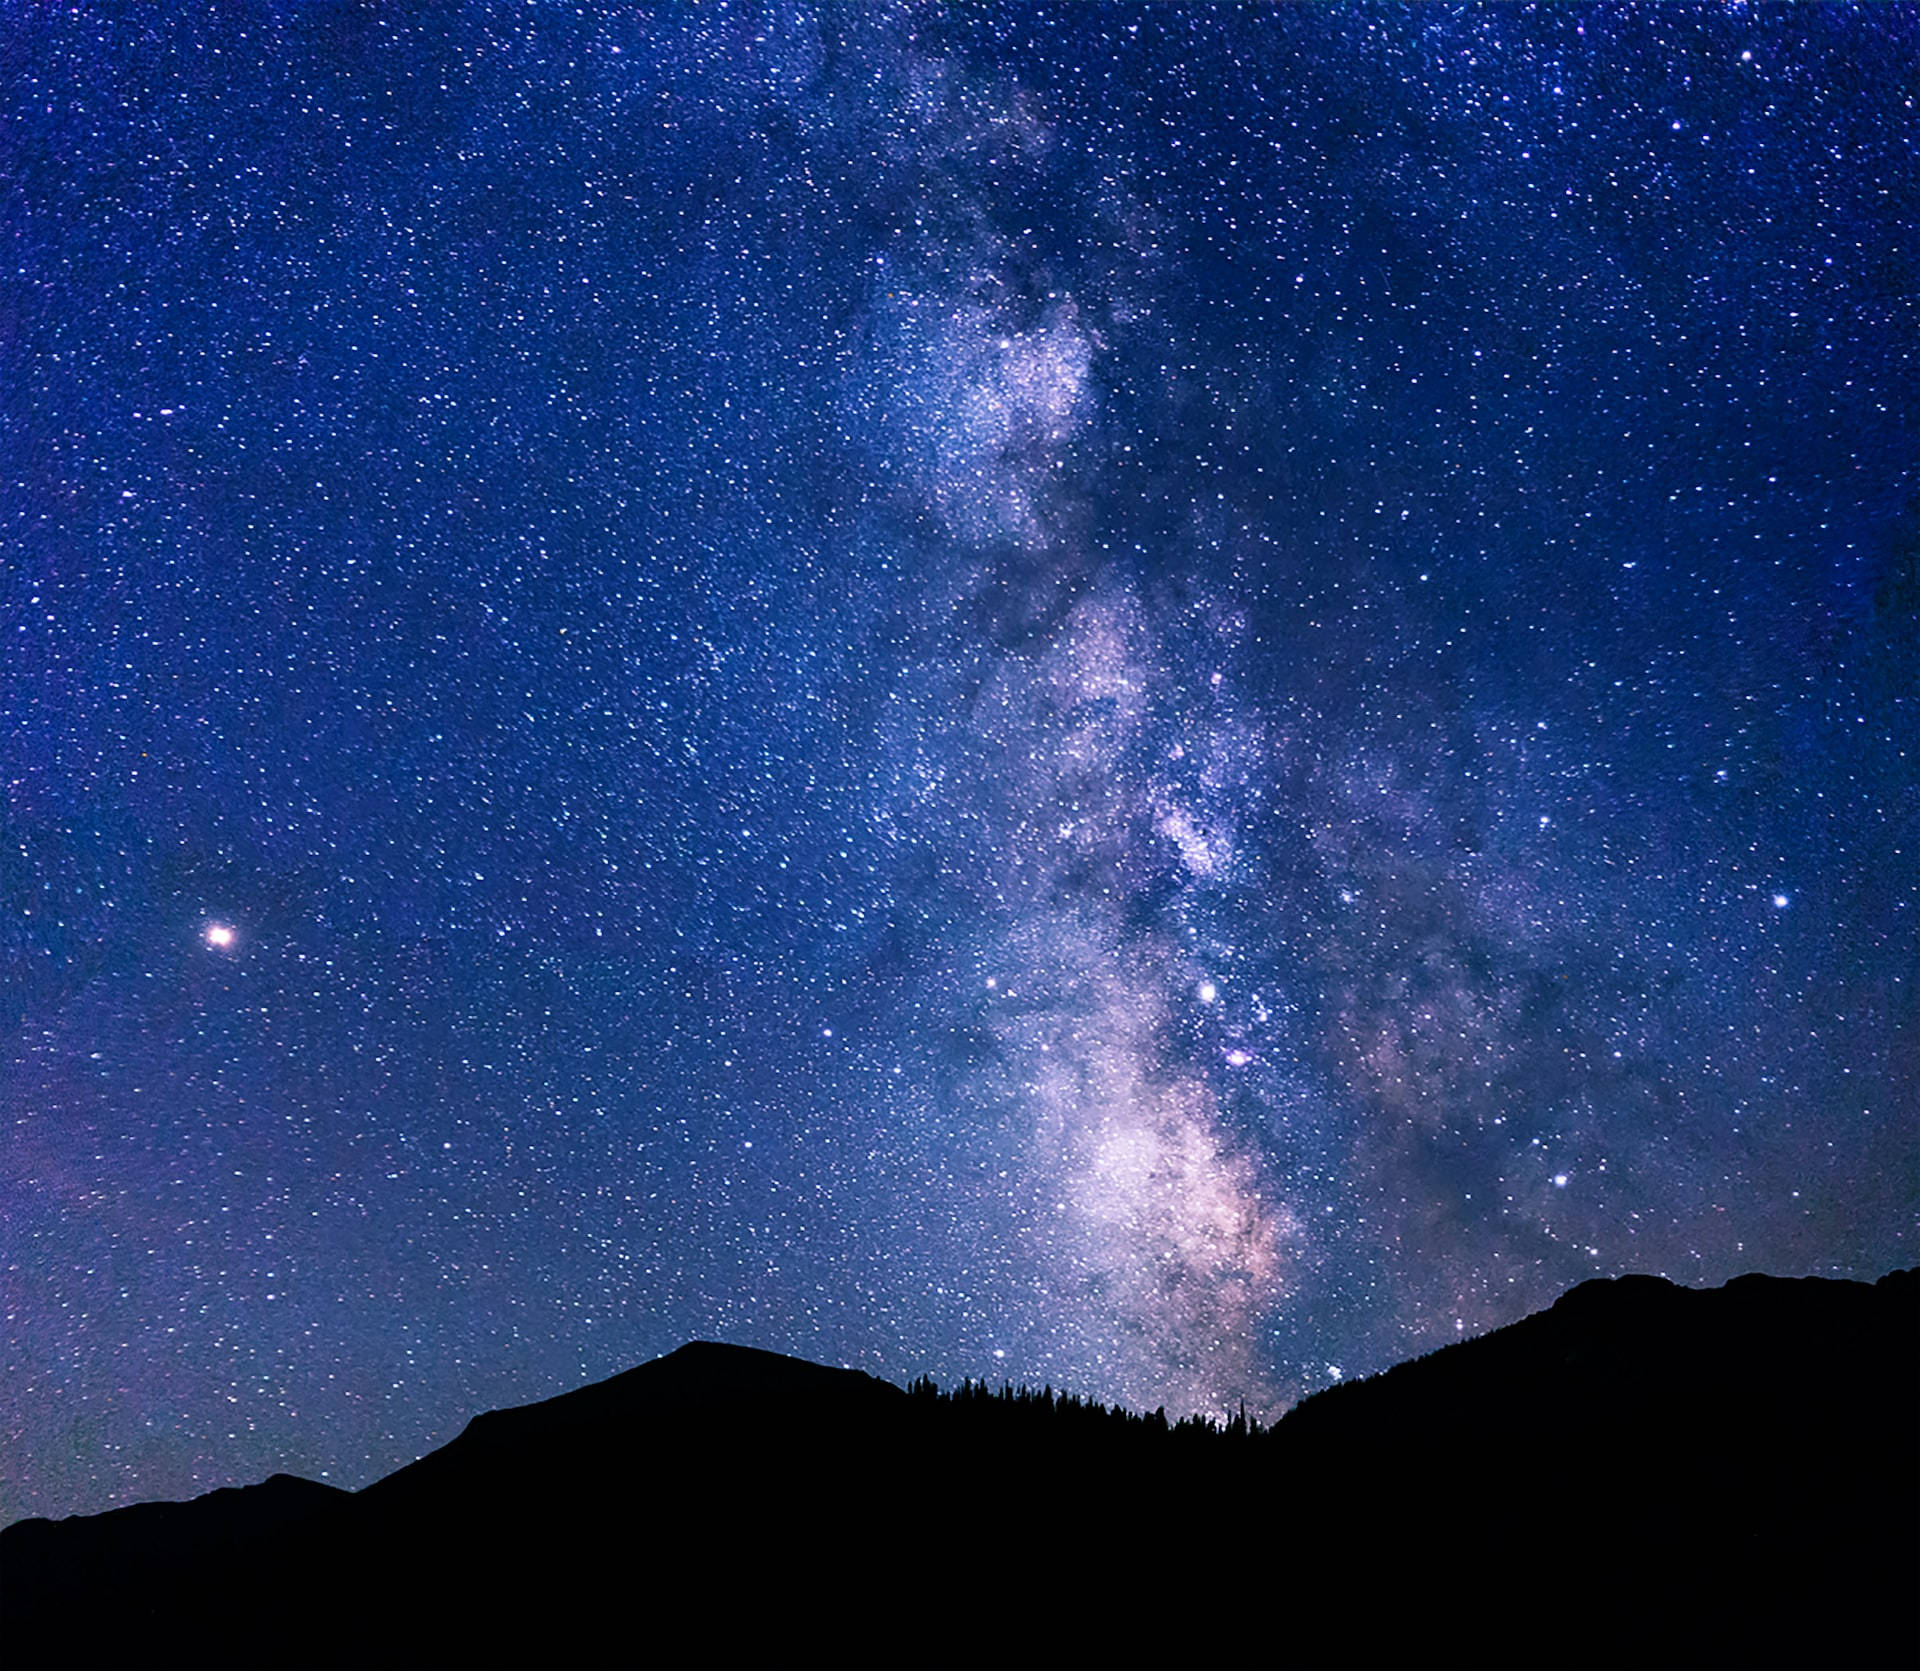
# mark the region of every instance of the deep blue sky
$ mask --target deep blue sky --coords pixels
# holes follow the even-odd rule
[[[1521,1316],[1590,1274],[1878,1273],[1913,1261],[1920,1174],[1920,519],[1915,481],[1918,11],[1911,7],[798,8],[220,6],[9,8],[0,109],[0,612],[4,1407],[0,1516],[87,1510],[293,1470],[357,1486],[451,1436],[474,1411],[552,1394],[704,1335],[943,1382],[988,1373],[1171,1410],[1260,1408]]]

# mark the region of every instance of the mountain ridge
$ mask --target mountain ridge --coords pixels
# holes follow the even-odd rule
[[[477,1415],[447,1444],[354,1493],[285,1475],[178,1504],[147,1504],[0,1531],[0,1630],[15,1664],[975,1662],[1012,1638],[1039,1662],[1312,1663],[1911,1663],[1913,1657],[1920,1270],[1871,1283],[1748,1276],[1706,1291],[1641,1276],[1586,1282],[1520,1322],[1315,1394],[1269,1429],[1212,1429],[973,1384],[949,1394],[726,1343],[699,1342],[559,1397]],[[1183,1590],[1140,1581],[1195,1547],[1234,1551],[1240,1586],[1196,1609]],[[1568,1642],[1538,1597],[1561,1592],[1614,1598]],[[1465,1596],[1503,1625],[1462,1635],[1444,1622]]]

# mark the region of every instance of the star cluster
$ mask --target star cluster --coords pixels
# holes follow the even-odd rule
[[[1708,1283],[1751,1269],[1870,1276],[1910,1262],[1920,1181],[1920,521],[1914,483],[1917,15],[1911,7],[807,7],[469,5],[414,14],[330,4],[22,13],[6,63],[0,451],[0,875],[8,1046],[0,1061],[0,1277],[9,1378],[0,1514],[69,1513],[294,1471],[357,1486],[450,1437],[476,1410],[545,1396],[703,1336],[942,1382],[987,1373],[1172,1411],[1258,1411],[1527,1313],[1586,1276],[1645,1270]]]

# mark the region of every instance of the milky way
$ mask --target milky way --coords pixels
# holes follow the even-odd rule
[[[294,1471],[359,1485],[451,1436],[475,1410],[549,1395],[704,1335],[909,1377],[1004,1376],[1176,1412],[1258,1410],[1526,1314],[1584,1277],[1642,1270],[1708,1283],[1751,1269],[1872,1276],[1913,1259],[1920,1083],[1920,566],[1913,462],[1918,12],[1911,8],[560,8],[448,7],[427,22],[331,5],[17,20],[6,72],[8,274],[0,280],[5,986],[0,1244],[10,1390],[0,1514],[65,1513]]]

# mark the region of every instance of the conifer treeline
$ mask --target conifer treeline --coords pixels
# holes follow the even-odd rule
[[[1025,1426],[1084,1431],[1095,1430],[1166,1434],[1189,1440],[1199,1438],[1242,1440],[1264,1436],[1270,1429],[1245,1411],[1244,1400],[1232,1416],[1223,1421],[1198,1413],[1170,1422],[1163,1405],[1147,1415],[1066,1392],[1056,1393],[1049,1383],[1038,1390],[1004,1381],[997,1389],[985,1380],[966,1379],[949,1391],[943,1391],[931,1377],[923,1375],[908,1385],[907,1392],[917,1402],[943,1405],[963,1414],[1011,1418]]]

